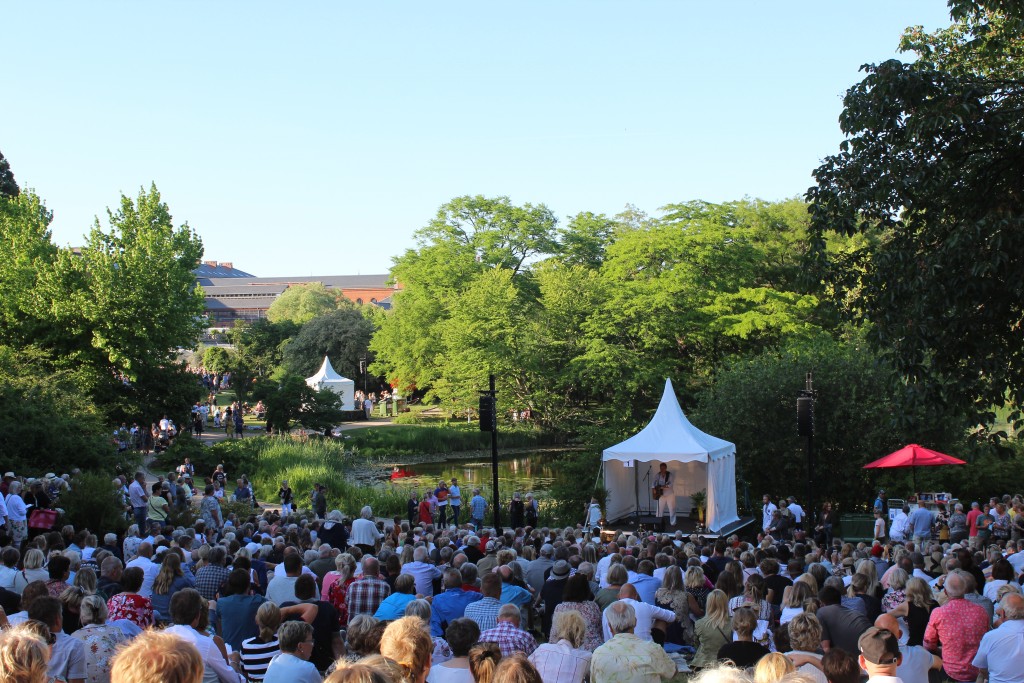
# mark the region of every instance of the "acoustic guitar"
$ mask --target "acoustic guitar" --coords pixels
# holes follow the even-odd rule
[[[652,496],[653,500],[659,500],[663,493],[663,489],[664,487],[660,485],[657,485],[652,488]]]

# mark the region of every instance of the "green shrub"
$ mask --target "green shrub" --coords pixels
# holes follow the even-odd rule
[[[125,518],[120,491],[112,484],[112,476],[89,473],[81,473],[72,480],[70,491],[64,492],[60,497],[58,504],[64,511],[63,520],[79,529],[86,528],[98,533],[110,531],[118,532],[128,527],[128,522]]]
[[[171,446],[165,451],[156,455],[152,465],[154,472],[165,473],[175,469],[188,457],[199,473],[201,465],[208,456],[208,448],[204,446],[202,441],[187,433],[182,433],[175,438]]]

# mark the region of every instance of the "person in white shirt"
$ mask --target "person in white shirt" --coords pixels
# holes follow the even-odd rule
[[[802,507],[796,503],[796,500],[794,496],[789,496],[789,504],[786,508],[792,513],[794,520],[794,528],[799,529],[803,529],[803,520],[805,513]]]
[[[225,658],[223,640],[218,636],[212,638],[197,630],[203,619],[204,601],[197,590],[189,588],[184,588],[175,593],[171,599],[169,611],[174,625],[164,630],[165,633],[176,635],[193,644],[198,650],[204,666],[204,681],[216,680],[220,683],[243,683],[242,677]],[[238,654],[234,652],[233,656],[237,662]]]
[[[149,542],[144,542],[139,545],[137,557],[126,563],[125,568],[138,567],[143,570],[144,578],[142,586],[137,593],[145,598],[151,598],[155,579],[159,573],[161,565],[152,561],[153,547]]]
[[[670,524],[675,526],[677,517],[674,491],[673,486],[675,477],[667,468],[667,463],[661,463],[659,467],[659,471],[654,480],[653,486],[655,491],[660,491],[658,501],[657,517],[662,521],[666,512],[668,513]]]
[[[556,681],[560,683],[582,683],[589,673],[592,653],[581,648],[586,636],[586,624],[581,614],[574,610],[555,613],[549,641],[541,645],[528,657],[538,670],[543,681]]]
[[[773,517],[775,512],[778,508],[771,500],[768,494],[763,494],[762,521],[762,529],[765,534],[768,534],[768,530],[773,526]]]
[[[1005,594],[996,612],[996,628],[984,635],[972,663],[976,667],[980,670],[978,681],[986,680],[990,683],[1007,683],[1021,680],[1021,674],[1024,670],[1024,596],[1014,593]]]
[[[668,622],[676,621],[676,615],[673,611],[665,609],[640,601],[638,593],[632,585],[626,583],[619,592],[619,602],[629,603],[635,612],[636,622],[634,634],[640,640],[653,641],[652,631],[654,620],[659,619]],[[607,613],[609,606],[602,615],[602,628],[605,640],[611,640],[612,634],[609,626]]]
[[[901,660],[897,667],[896,676],[906,683],[928,683],[930,670],[942,670],[942,659],[920,646],[900,645]],[[889,631],[901,642],[903,634],[898,621],[895,617],[889,614],[883,613],[875,621],[875,627]]]

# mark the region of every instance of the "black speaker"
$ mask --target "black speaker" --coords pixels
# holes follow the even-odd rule
[[[493,431],[496,427],[495,398],[491,396],[481,396],[479,400],[479,425],[481,431]]]
[[[798,431],[798,436],[813,436],[814,432],[814,399],[810,397],[799,397],[797,400],[797,409]]]

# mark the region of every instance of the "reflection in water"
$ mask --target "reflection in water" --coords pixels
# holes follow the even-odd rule
[[[476,486],[486,491],[491,489],[492,476],[490,458],[476,460],[455,460],[395,467],[390,478],[393,485],[400,490],[434,488],[441,479],[448,481],[453,477],[457,478],[465,496]],[[557,477],[557,452],[518,455],[500,459],[498,465],[499,483],[502,499],[510,498],[514,491],[546,494]]]

